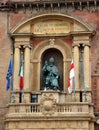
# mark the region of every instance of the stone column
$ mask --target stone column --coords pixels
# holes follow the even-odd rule
[[[85,70],[84,74],[85,78],[86,88],[90,88],[91,87],[90,84],[90,75],[91,77],[90,72],[90,56],[89,58],[90,52],[90,47],[89,49],[90,45],[89,44],[85,44],[84,47],[84,72]]]
[[[13,82],[13,86],[15,91],[19,91],[20,90],[19,87],[19,79],[18,75],[20,64],[20,46],[15,46],[14,60],[14,71]],[[15,95],[15,102],[17,102],[18,104],[19,100],[19,93],[15,93],[14,97]]]
[[[25,47],[24,56],[24,89],[27,90],[29,89],[29,85],[30,73],[30,46],[23,46]]]
[[[76,101],[79,101],[79,97],[80,99],[79,94],[79,44],[74,44],[73,47],[74,61],[74,71],[75,75],[74,80],[74,84],[76,92]]]
[[[25,48],[24,53],[24,89],[26,92],[30,90],[30,48],[32,48],[28,45],[25,45],[24,48]],[[29,102],[30,99],[28,93],[25,93],[25,101],[28,102]]]
[[[90,59],[90,44],[86,44],[88,43],[84,44],[84,98],[83,96],[84,99],[83,100],[85,101],[85,97],[86,95],[86,100],[87,102],[91,102],[91,72]],[[85,92],[86,92],[86,93],[85,94]]]
[[[75,83],[76,87],[75,85],[76,89],[79,89],[79,45],[74,45],[74,50],[73,48],[74,54],[74,66],[75,70],[74,68],[75,74],[75,79],[76,85]]]

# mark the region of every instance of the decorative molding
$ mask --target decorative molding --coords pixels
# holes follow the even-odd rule
[[[15,46],[30,46],[30,41],[26,41],[22,40],[24,41],[15,41]]]
[[[68,8],[72,8],[74,10],[85,10],[85,9],[89,11],[91,10],[94,11],[98,10],[99,2],[98,0],[35,0],[31,1],[21,0],[16,1],[14,0],[9,1],[11,0],[7,1],[6,3],[0,3],[0,10],[3,11],[13,11],[17,12],[19,8],[23,9],[24,13],[26,13],[26,9],[30,7],[31,13],[33,9],[37,9],[35,10],[40,11],[39,7],[40,8],[42,5],[42,8],[46,10],[48,6],[49,8],[50,6],[50,10],[53,11],[55,10],[53,9],[57,7],[59,11],[60,11],[62,7],[65,7],[68,12]]]
[[[55,43],[55,39],[49,39],[49,44],[53,46]]]

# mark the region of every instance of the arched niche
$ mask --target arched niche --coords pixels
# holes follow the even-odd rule
[[[41,81],[42,78],[41,77],[42,74],[41,73],[43,64],[44,64],[45,59],[47,59],[52,55],[54,55],[56,60],[55,60],[57,65],[59,66],[61,72],[62,78],[61,83],[62,81],[61,85],[63,90],[66,90],[67,89],[67,85],[69,72],[69,67],[71,60],[71,56],[72,56],[71,52],[71,48],[67,43],[60,39],[55,39],[55,41],[54,45],[52,45],[49,43],[49,39],[45,40],[39,43],[33,50],[31,57],[31,75],[30,73],[31,77],[31,91],[40,91],[41,87],[41,86],[43,83]],[[61,59],[61,63],[60,61]]]
[[[55,62],[55,66],[57,66],[60,76],[59,85],[59,89],[62,90],[63,90],[63,55],[62,54],[58,49],[54,48],[50,48],[50,49],[45,50],[42,55],[41,58],[41,69],[40,84],[40,89],[43,90],[44,90],[45,85],[44,81],[44,77],[42,71],[42,69],[45,63],[45,61],[47,61],[49,65],[49,60],[52,56],[54,58]]]

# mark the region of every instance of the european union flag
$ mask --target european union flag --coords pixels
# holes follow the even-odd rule
[[[13,74],[13,62],[11,57],[10,61],[7,74],[6,78],[7,82],[6,89],[8,91],[10,87],[11,83],[11,78]]]

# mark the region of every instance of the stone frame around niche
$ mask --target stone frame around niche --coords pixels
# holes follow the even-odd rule
[[[29,77],[31,77],[31,87],[30,85],[31,91],[36,91],[34,92],[40,91],[41,84],[40,83],[41,67],[41,65],[42,61],[41,61],[43,53],[47,50],[51,49],[55,49],[59,51],[60,51],[61,55],[62,53],[63,59],[63,90],[66,91],[67,91],[68,78],[69,74],[69,68],[71,60],[72,53],[71,48],[68,44],[61,39],[59,38],[55,38],[55,40],[54,44],[50,44],[49,40],[47,37],[46,40],[41,41],[32,51],[31,58],[31,71],[29,71],[33,74]]]

